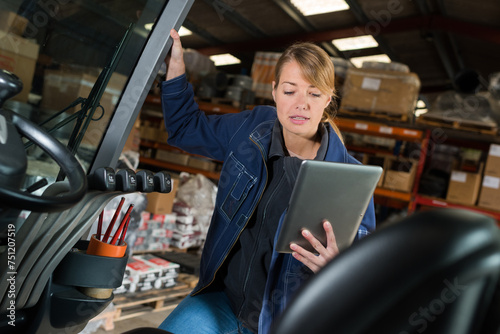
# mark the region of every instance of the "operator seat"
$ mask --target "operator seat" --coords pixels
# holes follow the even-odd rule
[[[296,334],[347,333],[351,334],[394,333],[458,334],[481,333],[488,334],[499,333],[500,298],[499,293],[500,259],[500,231],[494,219],[484,215],[460,209],[441,209],[415,213],[394,224],[381,228],[371,235],[356,243],[338,256],[302,287],[273,327],[272,334]],[[125,333],[130,334],[166,333],[158,329],[138,328]]]

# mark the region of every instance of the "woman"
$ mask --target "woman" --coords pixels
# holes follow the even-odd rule
[[[294,244],[290,246],[293,252],[289,254],[276,253],[273,247],[277,231],[284,215],[302,158],[352,163],[359,163],[348,154],[343,144],[329,108],[334,94],[334,70],[331,60],[321,48],[309,43],[296,44],[287,49],[278,61],[272,94],[277,107],[262,106],[235,114],[205,116],[195,103],[192,87],[187,83],[179,34],[172,29],[173,44],[171,54],[167,61],[167,75],[162,87],[162,106],[170,144],[192,153],[223,161],[215,208],[201,259],[199,283],[159,327],[174,333],[267,333],[273,320],[283,311],[292,295],[304,281],[339,253],[330,222],[323,222],[327,240],[326,248],[306,230],[302,234],[316,250],[317,256]],[[375,229],[373,203],[370,204],[358,232],[358,239]]]

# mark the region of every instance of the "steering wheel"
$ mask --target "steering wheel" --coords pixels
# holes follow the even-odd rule
[[[47,212],[61,211],[71,207],[83,198],[87,190],[87,180],[86,175],[81,165],[69,150],[52,136],[44,129],[18,114],[3,108],[3,101],[19,93],[22,89],[22,84],[18,77],[8,71],[0,70],[0,153],[9,152],[8,156],[0,156],[0,208]],[[60,196],[38,196],[22,191],[19,184],[24,178],[27,160],[24,146],[21,140],[21,135],[27,138],[37,145],[52,158],[67,176],[69,183],[69,192],[65,193]]]

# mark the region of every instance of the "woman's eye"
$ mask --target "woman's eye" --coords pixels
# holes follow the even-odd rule
[[[287,95],[291,95],[295,92],[291,91],[285,91],[284,94]]]
[[[321,94],[318,94],[312,93],[310,94],[314,97],[321,97]]]

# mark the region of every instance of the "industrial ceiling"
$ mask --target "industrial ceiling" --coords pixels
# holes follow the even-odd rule
[[[287,0],[197,0],[193,5],[183,25],[194,33],[182,38],[184,47],[195,49],[208,56],[228,52],[241,59],[242,63],[236,66],[227,66],[228,71],[250,71],[255,51],[281,51],[294,41],[312,41],[322,46],[333,56],[347,58],[385,53],[394,61],[408,65],[411,71],[417,73],[421,81],[421,92],[430,94],[457,88],[458,77],[466,78],[466,83],[475,80],[474,75],[478,74],[481,89],[486,89],[490,74],[500,71],[500,0],[471,1],[467,0],[346,0],[350,8],[344,11],[308,16],[304,16]],[[370,34],[378,41],[378,47],[353,51],[341,52],[330,43],[334,39],[356,36]]]

